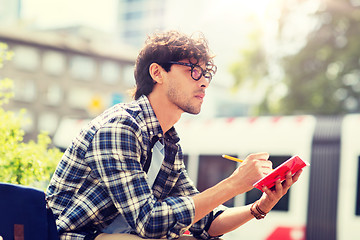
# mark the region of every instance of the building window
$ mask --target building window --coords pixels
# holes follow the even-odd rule
[[[82,109],[87,110],[91,102],[91,99],[93,95],[93,91],[91,90],[78,87],[76,87],[71,89],[70,89],[67,95],[68,95],[68,103],[70,107],[77,109]]]
[[[124,16],[124,19],[128,21],[132,21],[136,20],[143,19],[144,14],[145,13],[140,11],[136,11],[134,12],[126,12]]]
[[[29,109],[20,108],[16,107],[17,108],[11,109],[15,114],[20,115],[23,117],[24,121],[21,121],[21,127],[26,133],[30,133],[33,132],[36,126],[35,123],[36,117],[35,119],[35,114]]]
[[[38,123],[38,127],[39,131],[46,131],[48,134],[53,135],[54,135],[58,124],[59,119],[56,113],[43,113],[39,115]]]
[[[105,83],[111,84],[115,84],[119,82],[120,74],[120,67],[116,62],[108,61],[104,61],[101,67],[101,77]]]
[[[70,71],[72,76],[76,79],[85,81],[89,81],[93,80],[95,73],[95,69],[96,65],[94,59],[93,59],[89,57],[77,55],[77,56],[72,57],[70,64]]]
[[[46,93],[46,104],[53,106],[57,106],[60,105],[63,100],[63,97],[64,93],[62,88],[57,84],[52,84],[48,86]]]
[[[125,0],[125,2],[129,3],[138,2],[142,2],[145,0]]]
[[[132,65],[126,65],[125,67],[124,65],[123,71],[124,83],[127,87],[131,87],[135,86],[134,71],[134,66]]]
[[[70,107],[75,109],[84,110],[89,114],[92,116],[95,116],[99,114],[105,110],[105,108],[109,106],[111,97],[109,94],[98,93],[91,89],[86,89],[82,87],[75,87],[70,90],[69,91],[67,95],[68,96],[67,101]]]
[[[62,74],[65,70],[65,68],[66,60],[64,55],[58,52],[54,51],[48,51],[44,53],[43,60],[43,67],[45,72],[52,75],[58,76]]]
[[[39,53],[36,48],[25,46],[17,46],[15,47],[14,48],[14,57],[13,62],[15,66],[19,69],[29,71],[35,71],[38,69],[40,60]]]
[[[35,81],[31,80],[18,79],[14,79],[14,85],[15,83],[14,92],[14,99],[18,101],[28,102],[32,102],[35,101],[37,92]]]

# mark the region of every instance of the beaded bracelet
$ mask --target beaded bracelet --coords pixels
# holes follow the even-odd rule
[[[263,219],[266,215],[268,213],[266,213],[260,209],[258,202],[259,201],[255,201],[250,208],[250,211],[253,216],[258,220]],[[254,205],[255,205],[255,210],[256,208],[257,214],[253,209]]]

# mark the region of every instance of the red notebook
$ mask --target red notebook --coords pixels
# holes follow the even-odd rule
[[[280,165],[276,168],[269,174],[258,181],[254,184],[252,185],[256,188],[257,188],[262,191],[262,187],[267,186],[269,189],[276,185],[275,184],[276,180],[280,178],[281,182],[285,180],[285,176],[287,172],[291,170],[292,174],[294,174],[299,170],[305,167],[310,165],[309,163],[303,160],[298,156],[294,156],[289,159]]]

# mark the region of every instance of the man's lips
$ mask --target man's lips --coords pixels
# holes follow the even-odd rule
[[[200,93],[195,95],[196,98],[202,99],[206,96],[205,95],[204,93]]]
[[[198,92],[195,96],[196,98],[203,99],[205,97],[205,93],[201,92],[199,94]]]

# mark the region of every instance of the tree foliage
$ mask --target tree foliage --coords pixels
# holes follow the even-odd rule
[[[315,14],[318,19],[319,27],[308,36],[307,43],[298,54],[286,57],[282,60],[282,64],[285,74],[285,81],[288,88],[288,93],[282,100],[282,108],[284,113],[292,113],[295,111],[318,114],[339,114],[355,112],[360,112],[360,69],[359,71],[360,42],[357,37],[360,36],[360,7],[352,5],[350,0],[327,0],[324,4]]]
[[[360,2],[353,0],[318,0],[319,6],[312,16],[316,21],[312,31],[306,36],[297,36],[307,41],[303,47],[295,54],[279,56],[268,55],[262,58],[257,58],[264,49],[260,46],[252,50],[252,54],[245,54],[246,59],[238,62],[246,62],[233,71],[237,84],[242,83],[244,76],[260,83],[259,78],[264,82],[269,80],[269,73],[274,62],[283,70],[279,78],[271,84],[263,84],[271,87],[267,90],[262,103],[258,107],[258,114],[340,114],[360,112],[360,42],[358,38],[360,34]],[[284,6],[279,22],[278,39],[278,44],[283,43],[282,34],[285,25],[290,25],[292,31],[296,32],[297,27],[288,20],[296,9],[293,5],[291,11]],[[245,66],[252,70],[261,66],[263,76],[246,71],[247,76],[235,75]],[[274,99],[274,89],[280,84],[286,86],[283,96]],[[303,4],[307,1],[291,1],[291,3]],[[304,24],[299,18],[297,24]],[[253,61],[254,57],[259,61]]]
[[[37,142],[31,141],[25,143],[23,139],[25,133],[21,126],[28,120],[24,116],[25,110],[23,110],[18,114],[11,111],[4,110],[3,105],[7,103],[13,94],[13,82],[9,79],[2,79],[0,82],[0,181],[17,184],[30,185],[36,187],[46,188],[45,187],[55,169],[56,165],[62,154],[57,148],[50,148],[51,140],[49,136],[45,133],[38,134]],[[0,46],[0,69],[5,61],[9,60],[11,56],[11,52],[9,52],[6,45],[2,43]]]
[[[252,81],[254,86],[258,84],[264,76],[268,74],[267,56],[261,42],[261,38],[262,36],[260,32],[255,31],[249,36],[251,44],[248,44],[245,49],[244,47],[240,52],[239,60],[233,63],[230,67],[230,72],[232,73],[236,80],[234,87],[237,88],[239,87],[247,81]]]

